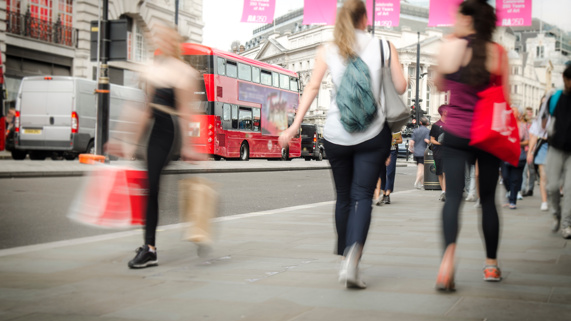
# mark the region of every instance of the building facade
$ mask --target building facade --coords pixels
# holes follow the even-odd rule
[[[90,61],[91,29],[91,22],[99,19],[103,0],[8,0],[0,2],[0,47],[5,74],[8,103],[13,104],[22,78],[26,76],[48,75],[71,76],[95,79],[97,63]],[[128,24],[128,61],[110,62],[110,81],[115,84],[126,85],[137,85],[137,72],[152,55],[153,47],[147,34],[156,23],[174,24],[175,0],[109,0],[108,19],[126,19]],[[201,43],[203,26],[202,13],[202,0],[180,0],[178,26],[179,31],[188,41]]]

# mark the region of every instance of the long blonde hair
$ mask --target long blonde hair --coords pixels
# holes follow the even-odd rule
[[[355,55],[353,48],[356,40],[355,35],[355,29],[360,21],[366,13],[366,7],[364,1],[360,0],[346,0],[338,13],[337,19],[334,30],[334,43],[339,48],[339,52],[342,57],[346,59]]]

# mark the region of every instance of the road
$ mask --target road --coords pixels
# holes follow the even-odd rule
[[[66,213],[82,182],[80,177],[53,177],[51,178],[30,178],[0,179],[0,249],[72,239],[115,232],[115,230],[99,229],[76,224],[66,217]],[[329,170],[308,170],[301,171],[201,174],[215,183],[220,193],[220,216],[226,216],[334,200],[334,192],[331,176]],[[160,225],[179,223],[178,204],[178,180],[189,175],[164,175],[161,186],[160,207]],[[416,167],[398,167],[395,190],[412,189]]]

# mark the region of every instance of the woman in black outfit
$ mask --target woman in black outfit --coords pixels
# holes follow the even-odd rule
[[[197,76],[196,71],[182,60],[180,53],[181,38],[175,29],[161,25],[156,31],[154,39],[161,53],[142,76],[147,83],[147,96],[150,100],[147,119],[153,118],[153,123],[148,143],[147,152],[148,179],[149,187],[147,202],[144,244],[136,250],[136,255],[128,264],[129,268],[143,268],[158,265],[155,235],[158,222],[158,201],[161,171],[169,162],[175,147],[176,136],[181,135],[181,158],[188,161],[200,159],[199,155],[194,153],[187,137],[180,129],[186,127],[190,113],[189,107],[192,100],[194,89],[194,80]],[[115,143],[109,142],[108,149],[110,154],[125,154],[132,155],[132,151],[129,153],[121,152]],[[146,126],[142,123],[136,137],[141,137],[142,132]]]

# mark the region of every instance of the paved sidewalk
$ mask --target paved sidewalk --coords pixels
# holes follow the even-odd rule
[[[181,225],[162,226],[158,234],[159,266],[141,270],[129,270],[126,265],[143,238],[140,230],[120,232],[104,236],[10,249],[0,251],[0,320],[69,320],[80,321],[103,320],[261,320],[519,320],[571,320],[571,243],[549,231],[551,220],[549,215],[539,211],[534,201],[519,201],[517,210],[502,210],[502,237],[499,254],[504,280],[499,283],[482,282],[482,267],[485,255],[478,228],[478,215],[471,202],[465,204],[458,247],[457,292],[449,294],[435,293],[434,284],[441,252],[439,191],[413,191],[394,192],[391,204],[374,208],[372,226],[362,262],[362,276],[369,286],[367,290],[347,290],[337,283],[338,258],[334,256],[333,201],[270,211],[218,218],[215,223],[216,241],[209,258],[197,258],[195,245],[180,241]]]

